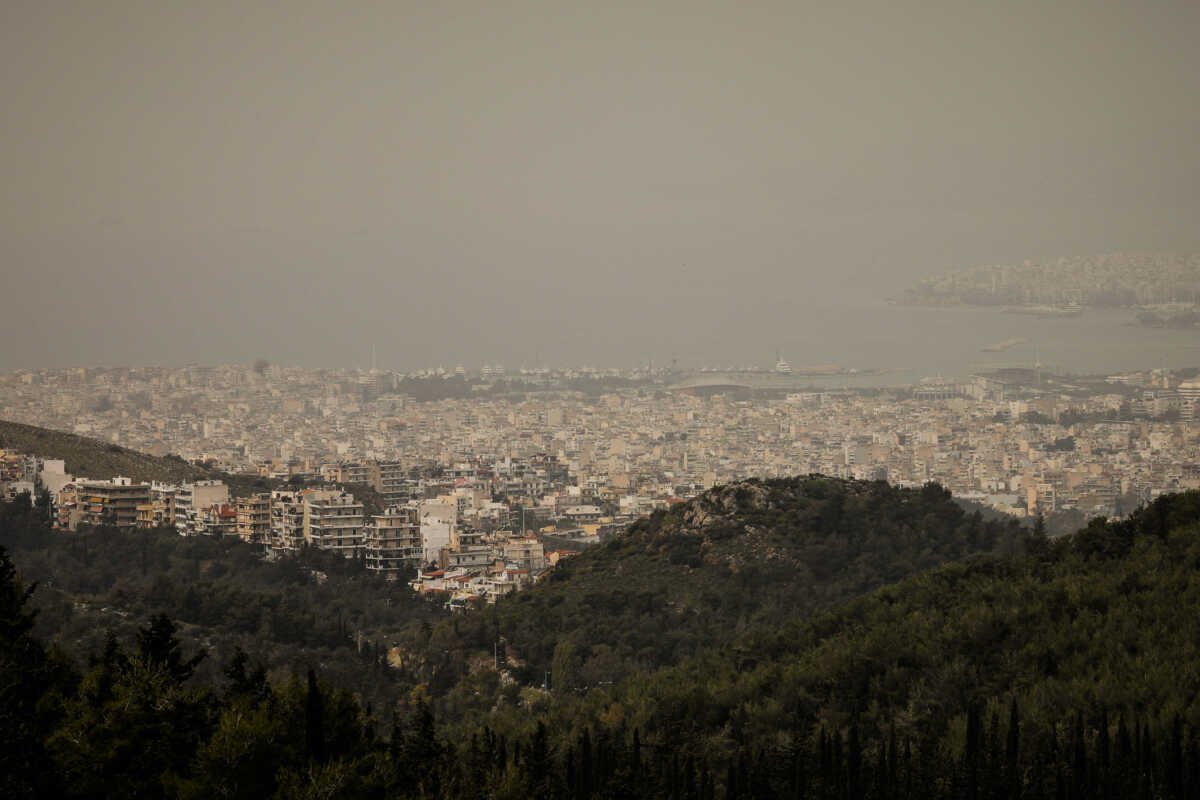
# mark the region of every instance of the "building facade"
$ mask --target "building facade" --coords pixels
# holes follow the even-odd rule
[[[387,577],[393,579],[407,573],[409,569],[420,565],[424,554],[418,508],[407,506],[387,508],[382,515],[374,515],[366,530],[364,550],[366,567]]]

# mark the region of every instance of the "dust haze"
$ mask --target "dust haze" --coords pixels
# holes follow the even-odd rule
[[[1200,49],[1200,7],[1193,3],[1068,4],[857,3],[699,4],[467,3],[55,2],[8,0],[0,11],[0,252],[6,299],[0,330],[8,342],[0,367],[254,361],[330,367],[363,364],[374,344],[381,366],[402,369],[486,361],[627,364],[652,358],[763,360],[782,342],[837,334],[827,327],[804,328],[815,308],[887,296],[923,274],[956,266],[1085,253],[1200,249]]]

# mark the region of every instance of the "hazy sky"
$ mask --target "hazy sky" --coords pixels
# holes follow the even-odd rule
[[[3,0],[0,11],[0,256],[4,289],[0,367],[270,360],[328,366],[364,364],[375,341],[381,365],[405,368],[481,361],[631,364],[648,356],[703,359],[696,342],[727,341],[729,351],[760,357],[815,304],[884,296],[924,273],[952,266],[1114,250],[1200,250],[1200,2],[822,2],[818,3],[395,2]]]

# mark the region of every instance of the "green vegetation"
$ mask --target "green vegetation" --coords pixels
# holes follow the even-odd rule
[[[274,488],[274,482],[257,476],[234,475],[189,463],[176,456],[157,457],[92,438],[9,421],[0,420],[0,447],[51,458],[63,458],[68,474],[98,479],[108,479],[118,475],[145,482],[154,480],[171,483],[211,479],[222,480],[230,486],[232,495],[242,496]]]
[[[1015,520],[993,521],[963,511],[943,488],[931,485],[920,491],[896,489],[883,482],[843,481],[813,476],[785,480],[749,481],[712,490],[696,500],[633,525],[628,532],[563,563],[544,582],[455,625],[456,635],[441,638],[451,672],[459,673],[475,652],[491,649],[493,640],[502,636],[511,655],[525,666],[521,676],[538,684],[554,665],[558,648],[573,647],[580,667],[565,686],[555,673],[557,689],[594,686],[667,665],[725,643],[738,631],[754,625],[774,626],[849,599],[917,571],[977,552],[1013,552],[1023,535]]]
[[[417,622],[431,623],[443,614],[415,595],[404,582],[388,582],[367,571],[360,562],[319,550],[306,550],[298,557],[265,562],[257,549],[235,538],[181,537],[171,529],[124,532],[107,527],[76,534],[49,531],[39,520],[39,510],[21,501],[0,505],[0,543],[19,562],[25,579],[38,582],[37,603],[40,611],[34,633],[79,656],[102,651],[109,634],[130,638],[140,623],[157,614],[167,614],[180,625],[180,635],[209,651],[213,657],[198,667],[198,679],[217,680],[221,666],[239,647],[278,678],[320,663],[324,676],[378,704],[388,705],[394,697],[399,672],[385,668],[386,652],[409,625],[418,636]]]
[[[155,540],[143,562],[136,534],[61,535],[50,545],[29,503],[4,506],[0,529],[22,570],[21,576],[0,556],[0,772],[4,796],[98,796],[117,784],[140,796],[836,798],[1192,798],[1200,791],[1200,647],[1192,621],[1200,610],[1200,492],[1165,497],[1116,524],[1096,520],[1060,540],[962,511],[939,486],[914,490],[811,477],[727,486],[639,524],[627,535],[587,550],[547,582],[490,608],[447,619],[416,601],[401,609],[369,600],[376,586],[352,563],[243,564],[223,540]],[[360,662],[370,681],[328,684],[327,654],[353,649],[327,610],[340,600],[361,613],[352,624],[380,637],[394,628],[399,669]],[[259,623],[251,639],[306,648],[303,658],[257,670],[260,652],[228,647],[214,631],[251,626],[243,607],[295,597],[301,609],[289,615],[313,630]],[[54,620],[62,603],[87,595],[130,613],[125,626],[92,646]],[[115,548],[109,580],[94,554],[74,556],[84,541]],[[391,687],[386,700],[370,701],[368,685]],[[46,580],[31,597],[25,582],[36,574]],[[200,604],[186,596],[210,581]],[[173,586],[153,588],[160,571]]]

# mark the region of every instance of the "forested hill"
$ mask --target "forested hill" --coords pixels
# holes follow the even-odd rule
[[[839,800],[1114,798],[1181,800],[1200,794],[1200,492],[1165,497],[1120,523],[1097,522],[1057,541],[982,522],[962,512],[936,486],[915,491],[813,477],[738,484],[645,521],[612,543],[578,558],[555,579],[487,610],[425,626],[416,621],[402,636],[405,665],[386,678],[396,689],[394,706],[372,708],[321,680],[321,663],[306,678],[267,680],[235,652],[221,657],[221,678],[194,675],[199,644],[160,616],[90,655],[47,651],[34,635],[27,587],[0,552],[0,795],[9,796],[102,796],[114,786],[143,797],[682,798],[705,800],[782,797]],[[987,551],[917,572],[859,596],[855,593],[910,567],[970,550]],[[622,582],[645,561],[667,577],[646,583],[640,602]],[[540,689],[534,653],[552,645],[549,687]],[[676,627],[686,627],[707,646],[689,649]],[[189,584],[187,559],[172,568],[172,580]],[[38,533],[18,518],[18,542]],[[845,586],[810,596],[801,585]],[[378,738],[379,721],[395,721],[388,736]]]
[[[365,569],[362,561],[311,548],[290,559],[264,560],[260,549],[234,537],[180,536],[172,529],[122,530],[104,527],[78,533],[51,531],[37,517],[39,510],[23,498],[0,505],[0,542],[20,568],[24,580],[39,584],[33,600],[38,610],[35,634],[60,646],[80,663],[104,649],[107,636],[127,639],[152,616],[166,614],[178,625],[180,639],[189,647],[206,648],[210,657],[197,666],[197,680],[216,680],[233,652],[239,647],[277,679],[318,664],[323,676],[378,706],[386,706],[408,688],[397,684],[398,673],[386,668],[386,651],[406,632],[419,637],[421,628],[447,615],[440,607],[426,602],[401,581],[390,582]]]
[[[1200,564],[1200,492],[1164,497],[1121,523],[1096,522],[1058,541],[1031,537],[1027,554],[1010,559],[983,555],[922,572],[808,620],[748,630],[725,648],[584,696],[556,694],[550,714],[579,732],[616,708],[625,725],[640,730],[639,743],[669,745],[682,764],[734,766],[724,774],[738,796],[797,796],[834,798],[1195,798],[1200,794]]]
[[[548,669],[561,689],[610,683],[637,672],[657,668],[723,643],[751,625],[781,625],[930,567],[974,553],[1014,553],[1021,549],[1025,531],[1014,521],[986,521],[979,513],[965,513],[940,486],[901,490],[882,482],[851,481],[814,476],[764,481],[750,480],[721,487],[633,525],[626,533],[565,562],[542,583],[476,615],[454,623],[454,635],[439,630],[441,647],[448,651],[448,669],[458,675],[472,652],[490,651],[500,639],[527,680],[540,683]]]
[[[97,479],[108,479],[119,475],[146,482],[154,480],[171,483],[219,478],[230,485],[235,494],[268,490],[272,485],[264,479],[232,475],[187,462],[180,458],[171,456],[158,457],[93,438],[0,419],[0,449],[11,449],[48,458],[64,459],[67,474]]]

